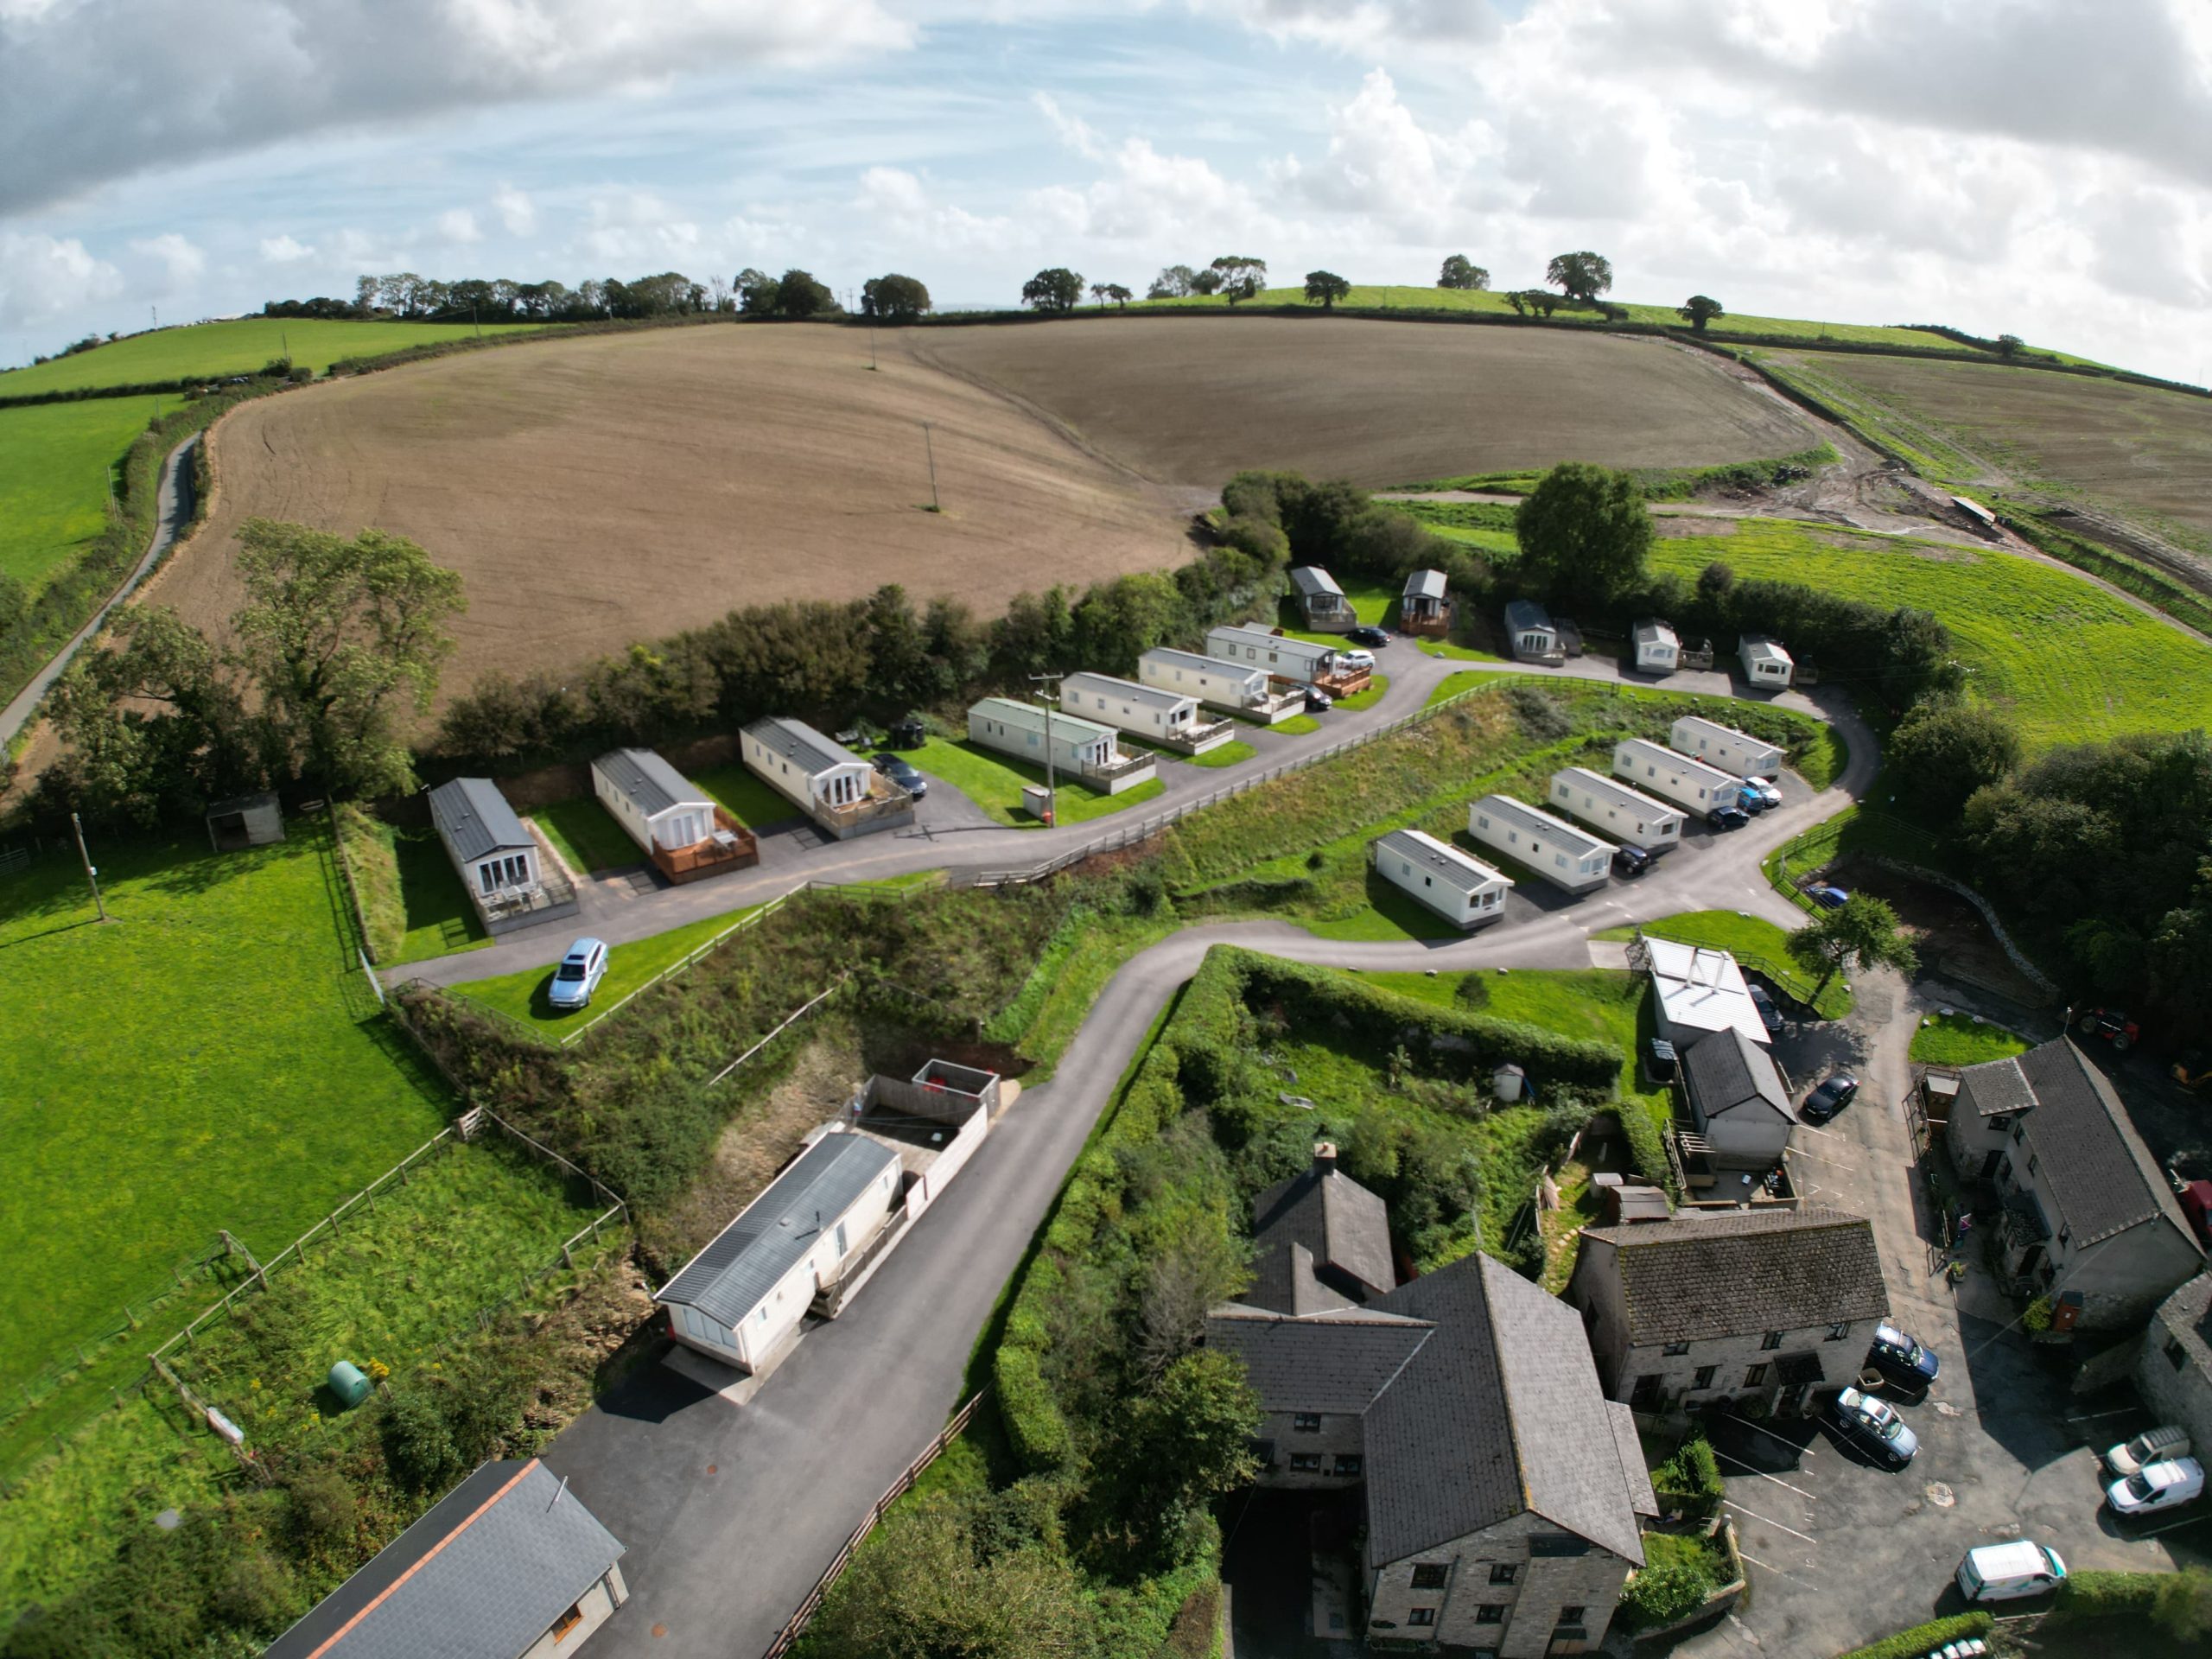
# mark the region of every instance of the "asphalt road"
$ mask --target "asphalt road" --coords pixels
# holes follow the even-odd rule
[[[63,674],[77,651],[99,632],[111,609],[129,596],[192,520],[194,492],[188,458],[200,438],[195,433],[179,444],[165,460],[158,489],[155,530],[146,553],[130,575],[94,616],[0,713],[0,746],[10,742],[29,721],[47,690]]]

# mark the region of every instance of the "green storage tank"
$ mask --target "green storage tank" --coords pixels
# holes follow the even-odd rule
[[[334,1364],[328,1372],[327,1382],[330,1390],[346,1408],[350,1408],[361,1403],[369,1395],[372,1385],[367,1376],[351,1362],[341,1360]]]

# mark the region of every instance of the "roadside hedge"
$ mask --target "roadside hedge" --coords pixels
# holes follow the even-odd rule
[[[2162,1590],[2176,1575],[2163,1573],[2089,1570],[2070,1573],[2061,1586],[2055,1602],[2056,1611],[2073,1618],[2096,1618],[2127,1616],[2149,1617]]]
[[[1917,1659],[1946,1644],[1969,1637],[1987,1636],[1994,1627],[1993,1617],[1986,1611],[1977,1610],[1965,1613],[1937,1618],[1898,1632],[1878,1642],[1837,1656],[1837,1659]]]

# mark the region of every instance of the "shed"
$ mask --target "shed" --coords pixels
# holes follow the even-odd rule
[[[710,836],[715,827],[715,803],[653,750],[626,747],[595,757],[590,767],[595,795],[632,839],[649,855],[657,850],[674,851],[691,847]]]
[[[1645,792],[1658,796],[1704,819],[1719,808],[1739,804],[1743,786],[1741,779],[1693,758],[1640,738],[1630,738],[1616,744],[1612,767],[1615,777]]]
[[[213,850],[218,853],[241,850],[285,840],[280,801],[275,792],[264,792],[215,802],[207,810],[206,821]]]
[[[625,1549],[562,1480],[533,1459],[485,1463],[266,1649],[263,1659],[535,1659],[575,1651],[629,1599],[620,1563]]]
[[[1554,664],[1565,662],[1567,652],[1560,632],[1543,605],[1531,600],[1516,599],[1505,607],[1504,623],[1508,643],[1514,657],[1520,661]]]
[[[1788,1084],[1766,1044],[1753,1042],[1738,1026],[1732,1026],[1699,1038],[1682,1058],[1681,1073],[1694,1131],[1704,1139],[1711,1163],[1719,1167],[1766,1171],[1783,1160],[1799,1118],[1789,1099]]]
[[[670,1307],[669,1335],[681,1344],[748,1371],[755,1370],[798,1327],[818,1294],[833,1290],[850,1263],[874,1243],[899,1198],[900,1159],[895,1151],[874,1137],[835,1129],[820,1136],[658,1293],[654,1300]]]
[[[427,791],[433,823],[458,873],[472,894],[485,898],[537,887],[541,877],[540,853],[536,842],[493,779],[461,777]]]
[[[1185,753],[1198,753],[1226,744],[1232,734],[1228,721],[1202,717],[1195,694],[1090,672],[1066,675],[1060,683],[1061,709]]]
[[[1685,715],[1673,721],[1669,742],[1675,752],[1700,760],[1718,770],[1742,778],[1775,779],[1788,761],[1787,750],[1762,739],[1697,715]]]
[[[1745,634],[1739,639],[1739,656],[1746,677],[1755,685],[1784,689],[1792,683],[1796,667],[1790,653],[1777,641],[1765,635]]]
[[[1493,1093],[1496,1099],[1502,1103],[1518,1103],[1529,1092],[1526,1071],[1517,1064],[1508,1062],[1494,1067],[1492,1079]]]
[[[1581,893],[1606,882],[1613,848],[1611,843],[1546,811],[1499,793],[1478,798],[1469,808],[1469,833],[1478,842],[1503,854],[1570,893]]]
[[[1319,567],[1303,566],[1291,569],[1288,574],[1294,594],[1307,627],[1319,631],[1345,632],[1357,624],[1356,615],[1344,592],[1329,572]]]
[[[1617,842],[1636,847],[1656,855],[1679,846],[1685,822],[1683,811],[1591,770],[1579,766],[1564,768],[1553,774],[1548,798],[1553,806],[1611,836]]]
[[[1154,777],[1157,761],[1148,752],[1126,754],[1120,749],[1116,728],[1085,717],[1007,698],[990,697],[972,704],[969,713],[969,741],[1045,770],[1049,744],[1052,767],[1107,794],[1117,793]]]
[[[1681,664],[1681,643],[1678,636],[1669,622],[1656,619],[1637,620],[1632,628],[1635,667],[1644,671],[1661,674],[1673,673]]]
[[[1376,874],[1460,928],[1470,929],[1497,920],[1503,912],[1505,896],[1515,885],[1511,880],[1465,852],[1418,830],[1401,830],[1389,832],[1370,842],[1370,863]]]

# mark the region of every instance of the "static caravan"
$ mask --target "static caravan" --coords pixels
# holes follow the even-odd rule
[[[1048,730],[1052,768],[1103,793],[1116,794],[1156,776],[1156,760],[1150,753],[1123,754],[1116,728],[1084,717],[1009,699],[993,697],[975,703],[969,713],[969,738],[974,743],[1045,770]]]
[[[1207,707],[1236,713],[1272,724],[1288,718],[1303,709],[1303,692],[1278,692],[1267,668],[1242,666],[1217,657],[1162,647],[1148,651],[1139,659],[1138,672],[1141,683],[1168,691],[1192,696]]]
[[[1630,738],[1615,746],[1613,775],[1643,791],[1656,795],[1703,818],[1719,806],[1739,804],[1742,780],[1690,757],[1642,739]]]
[[[1515,885],[1510,879],[1459,849],[1418,830],[1402,830],[1388,832],[1370,843],[1370,863],[1377,874],[1457,926],[1470,930],[1498,918],[1503,912],[1505,896]]]
[[[542,849],[492,779],[454,779],[427,792],[433,824],[486,931],[494,933],[575,913],[579,907],[572,885],[556,870],[547,868]]]
[[[1232,734],[1229,721],[1202,717],[1195,695],[1084,671],[1065,676],[1061,683],[1061,707],[1065,711],[1114,727],[1151,742],[1189,755],[1225,745]]]
[[[1551,664],[1563,664],[1567,655],[1560,632],[1545,607],[1536,601],[1523,599],[1510,601],[1505,609],[1504,623],[1508,642],[1513,656],[1519,661]]]
[[[1584,892],[1605,883],[1614,846],[1573,824],[1510,797],[1493,793],[1473,803],[1469,809],[1469,830],[1475,840],[1502,853],[1570,893]]]
[[[1292,569],[1287,575],[1306,627],[1314,631],[1343,632],[1357,625],[1357,618],[1351,603],[1330,573],[1318,567],[1305,566]]]
[[[758,863],[757,842],[709,796],[653,750],[632,748],[610,752],[592,760],[590,772],[596,798],[664,876],[678,883]]]
[[[1778,641],[1764,635],[1746,634],[1739,639],[1739,655],[1745,674],[1754,685],[1782,689],[1791,684],[1795,671],[1794,659]]]
[[[1556,809],[1611,836],[1618,842],[1633,846],[1656,856],[1679,845],[1685,821],[1683,811],[1584,767],[1567,767],[1553,774],[1548,799]]]
[[[912,822],[912,798],[866,761],[803,721],[773,715],[750,723],[741,733],[741,757],[747,766],[823,829],[839,839]]]
[[[1369,674],[1365,669],[1348,670],[1339,661],[1337,648],[1300,640],[1247,626],[1224,626],[1211,629],[1207,635],[1207,654],[1225,661],[1263,668],[1273,677],[1346,693],[1364,688]]]
[[[873,1137],[834,1128],[817,1140],[654,1297],[670,1310],[669,1335],[688,1347],[747,1371],[755,1370],[800,1325],[818,1296],[834,1290],[849,1266],[876,1240],[900,1197],[901,1160],[898,1152]]]
[[[1432,569],[1414,571],[1406,577],[1400,601],[1400,627],[1406,632],[1419,635],[1441,636],[1448,630],[1451,611],[1446,572]]]
[[[1671,729],[1670,744],[1677,752],[1700,759],[1717,769],[1741,777],[1776,778],[1787,762],[1787,751],[1761,739],[1698,716],[1691,715],[1676,719]]]
[[[1662,675],[1675,672],[1680,666],[1681,650],[1679,637],[1668,621],[1648,618],[1633,624],[1634,664],[1639,671]]]

